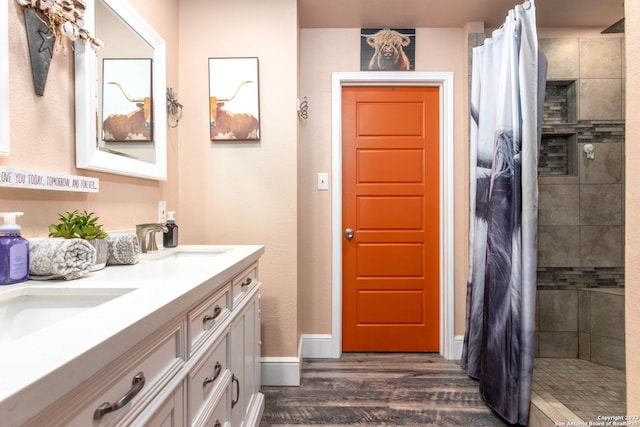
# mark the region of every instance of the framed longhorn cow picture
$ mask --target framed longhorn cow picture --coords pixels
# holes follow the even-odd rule
[[[153,142],[153,121],[151,92],[152,88],[152,59],[110,59],[104,58],[103,62],[102,113],[102,140],[109,142]]]
[[[415,70],[415,29],[401,29],[379,28],[377,29],[361,29],[361,71],[375,70],[388,71],[411,71]]]
[[[209,58],[209,120],[210,140],[215,141],[259,141],[260,137],[258,58],[254,57],[239,57],[237,58]]]

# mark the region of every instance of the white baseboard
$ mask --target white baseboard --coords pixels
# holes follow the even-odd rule
[[[331,334],[306,334],[301,336],[302,346],[302,358],[336,358],[333,354],[333,342]]]
[[[261,385],[268,386],[300,386],[302,351],[302,338],[301,336],[298,347],[298,357],[261,357]]]
[[[261,357],[261,384],[265,386],[300,386],[300,372],[301,366],[300,359],[296,357]]]
[[[458,335],[454,336],[454,347],[453,345],[454,360],[460,360],[462,355],[463,344],[464,340],[464,335]]]

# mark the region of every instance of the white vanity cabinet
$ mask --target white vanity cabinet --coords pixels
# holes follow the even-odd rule
[[[260,384],[260,364],[256,362],[260,355],[260,299],[257,289],[248,292],[254,295],[248,299],[246,304],[240,306],[241,313],[231,324],[231,355],[231,369],[233,373],[231,412],[231,426],[252,425],[258,425],[264,403],[264,396],[259,392]],[[260,284],[256,284],[256,289]]]
[[[219,284],[203,283],[210,288],[196,300],[186,303],[179,298],[173,303],[183,308],[159,325],[155,331],[128,349],[69,392],[21,425],[29,427],[97,427],[112,426],[213,427],[258,427],[264,406],[264,397],[260,392],[260,283],[258,279],[258,261],[246,263]]]

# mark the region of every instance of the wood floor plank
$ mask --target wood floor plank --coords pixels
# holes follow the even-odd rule
[[[435,354],[359,353],[348,353],[337,359],[313,359],[303,361],[301,387],[263,387],[265,406],[261,427],[277,427],[310,425],[321,426],[502,426],[507,425],[486,406],[479,394],[477,382],[469,378],[463,370],[453,361],[447,361]]]

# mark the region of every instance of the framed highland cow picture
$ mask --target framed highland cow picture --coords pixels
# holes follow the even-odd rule
[[[259,102],[258,57],[245,57],[243,58],[209,58],[209,112],[210,140],[215,141],[258,141],[260,137]]]
[[[401,29],[379,28],[377,29],[361,29],[361,71],[377,70],[386,71],[411,71],[415,70],[415,29]]]

